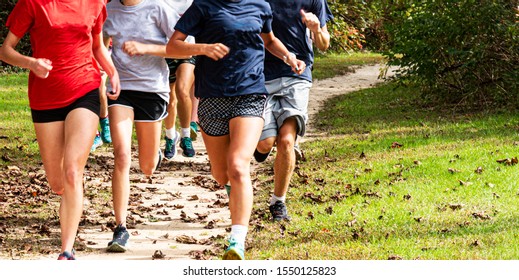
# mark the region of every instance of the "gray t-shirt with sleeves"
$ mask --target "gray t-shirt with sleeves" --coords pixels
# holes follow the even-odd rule
[[[112,1],[107,4],[107,9],[108,17],[104,24],[103,29],[104,35],[112,38],[112,57],[114,64],[118,71],[121,84],[121,89],[156,93],[160,95],[162,99],[169,101],[169,69],[163,57],[151,55],[145,55],[131,56],[125,53],[122,49],[122,45],[127,41],[135,41],[150,44],[160,44],[165,45],[173,33],[175,25],[180,17],[179,13],[175,10],[164,0],[142,0],[139,4],[132,6],[124,6],[118,1]],[[108,89],[110,90],[110,85],[108,82]]]
[[[181,18],[182,16],[186,10],[190,7],[193,2],[193,0],[165,0],[171,5],[179,14]],[[195,38],[192,36],[186,36],[188,37],[184,40],[187,42],[191,43],[195,43]]]

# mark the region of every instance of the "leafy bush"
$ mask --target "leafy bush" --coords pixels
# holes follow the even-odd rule
[[[385,21],[390,43],[385,53],[390,65],[396,65],[401,67],[397,74],[401,81],[412,81],[421,86],[425,98],[431,101],[435,101],[468,105],[489,106],[498,103],[512,103],[519,106],[518,92],[519,72],[519,55],[517,11],[518,0],[501,0],[497,1],[487,0],[446,0],[442,1],[428,0],[419,1],[401,1],[391,12],[391,21]]]
[[[377,1],[353,0],[332,0],[328,2],[331,11],[335,19],[327,25],[331,36],[331,50],[338,52],[349,51],[356,51],[364,49],[379,50],[384,43],[386,37],[383,27],[383,12],[381,2]]]

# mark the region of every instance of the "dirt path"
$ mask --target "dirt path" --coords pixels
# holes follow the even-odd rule
[[[201,136],[193,143],[198,154],[193,158],[186,158],[179,155],[169,162],[164,162],[151,182],[145,181],[138,175],[131,175],[132,189],[131,207],[131,215],[135,222],[130,228],[130,250],[125,253],[106,253],[105,248],[112,235],[112,231],[101,224],[113,218],[112,213],[106,213],[91,226],[81,226],[79,236],[88,250],[77,252],[78,258],[86,260],[94,260],[109,259],[113,260],[132,259],[150,260],[154,258],[177,259],[210,258],[212,253],[219,256],[218,252],[214,252],[213,239],[219,235],[226,236],[226,228],[230,227],[230,221],[225,190],[218,188],[211,179],[207,157]],[[361,67],[346,75],[320,81],[315,81],[311,93],[311,100],[309,105],[310,125],[307,140],[317,136],[311,125],[315,114],[326,99],[353,91],[370,87],[381,81],[378,77],[380,72],[380,65]],[[109,188],[109,181],[96,174],[96,178],[89,178],[91,184],[101,184]],[[89,200],[87,195],[85,205],[87,216],[89,207],[97,201]],[[96,156],[95,160],[106,160],[109,165],[110,158]],[[98,153],[109,155],[108,148],[102,148]],[[50,254],[42,259],[54,259],[56,254]]]

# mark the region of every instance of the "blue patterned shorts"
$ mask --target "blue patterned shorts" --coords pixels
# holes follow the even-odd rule
[[[232,118],[239,117],[258,117],[263,118],[266,101],[266,95],[242,95],[244,96],[215,98],[200,98],[198,108],[198,115],[200,128],[204,131],[205,134],[212,136],[221,136],[229,134],[229,122]]]

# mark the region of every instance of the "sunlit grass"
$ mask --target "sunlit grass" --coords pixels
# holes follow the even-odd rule
[[[518,165],[512,160],[518,156],[518,138],[519,118],[516,112],[504,110],[481,112],[465,112],[447,107],[433,108],[421,105],[419,91],[414,88],[397,88],[389,83],[376,88],[359,91],[330,100],[315,120],[320,137],[316,139],[307,139],[301,145],[308,161],[299,163],[287,196],[287,205],[293,221],[282,225],[264,221],[264,229],[254,232],[250,238],[250,259],[366,259],[370,260],[399,259],[451,260],[458,259],[519,259],[519,185],[517,181]],[[268,214],[266,202],[273,187],[271,169],[272,161],[268,161],[262,168],[255,208]]]

